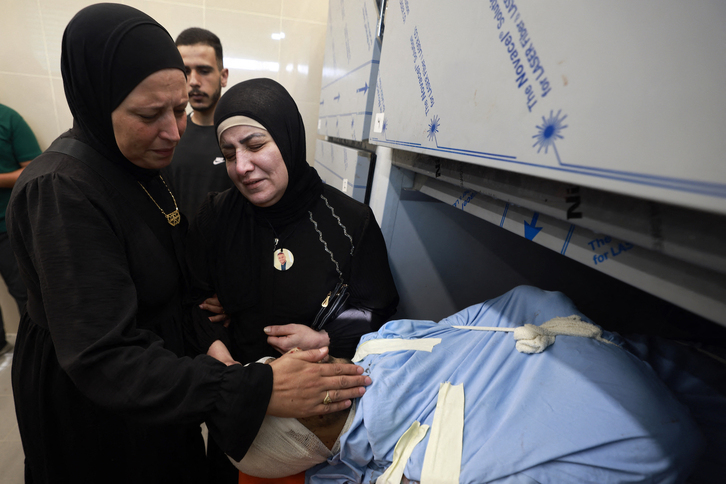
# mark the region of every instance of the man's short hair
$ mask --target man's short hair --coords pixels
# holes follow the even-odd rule
[[[200,44],[207,45],[214,48],[219,70],[223,69],[223,51],[220,39],[215,34],[208,30],[196,27],[192,27],[186,29],[179,34],[175,43],[177,47],[182,46],[186,46]]]

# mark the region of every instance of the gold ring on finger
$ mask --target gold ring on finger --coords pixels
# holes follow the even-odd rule
[[[326,395],[323,401],[324,406],[325,405],[330,405],[328,404],[332,403],[332,398],[331,400],[329,392],[330,391],[326,392]]]

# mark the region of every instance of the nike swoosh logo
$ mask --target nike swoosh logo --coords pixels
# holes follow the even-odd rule
[[[216,165],[220,164],[225,162],[225,159],[221,157],[218,157],[213,160],[213,164]]]

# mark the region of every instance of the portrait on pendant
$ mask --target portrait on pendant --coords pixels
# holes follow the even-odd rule
[[[284,271],[289,270],[292,266],[294,262],[294,258],[292,253],[288,250],[283,248],[274,251],[274,266],[277,270]]]

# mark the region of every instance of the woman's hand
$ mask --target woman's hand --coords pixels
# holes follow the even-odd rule
[[[264,328],[264,332],[268,335],[267,342],[283,355],[294,348],[299,348],[305,350],[316,349],[329,346],[330,342],[329,336],[325,330],[316,331],[307,326],[299,324],[289,324],[285,325],[269,326]]]
[[[216,340],[209,348],[207,352],[208,355],[213,357],[228,366],[235,364],[240,364],[239,362],[235,361],[232,357],[225,344],[219,340]]]
[[[328,348],[314,350],[291,352],[269,363],[273,370],[273,389],[267,411],[268,415],[283,417],[301,418],[344,410],[351,405],[351,399],[362,396],[365,392],[365,387],[371,383],[370,377],[362,375],[363,369],[356,365],[336,362],[318,364],[327,358]]]
[[[223,323],[224,327],[228,327],[230,321],[230,317],[225,313],[223,308],[216,294],[205,300],[202,304],[198,305],[201,309],[209,311],[216,314],[215,316],[210,316],[209,320],[214,323]]]

